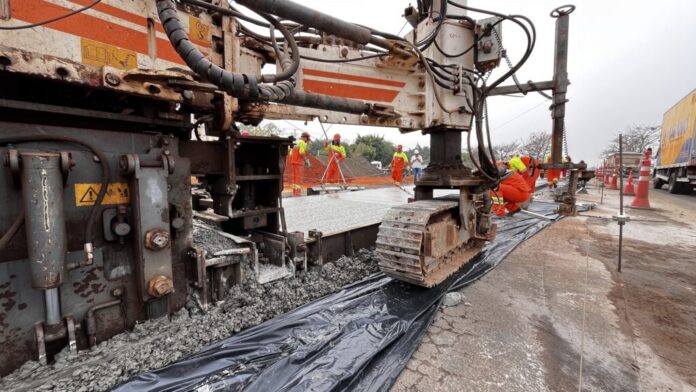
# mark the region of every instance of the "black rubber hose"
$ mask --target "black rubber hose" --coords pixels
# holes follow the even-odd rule
[[[15,219],[10,227],[4,235],[0,239],[0,251],[5,249],[5,248],[20,229],[24,222],[25,214],[24,210],[21,211]]]
[[[91,151],[97,157],[102,168],[102,176],[101,187],[99,191],[94,205],[91,209],[86,226],[85,235],[85,244],[94,243],[95,235],[93,228],[97,217],[101,209],[110,181],[110,169],[106,155],[100,150],[91,144],[71,137],[59,136],[35,135],[37,136],[20,136],[0,139],[0,145],[15,144],[35,142],[52,142],[76,144],[81,146]]]
[[[295,82],[291,78],[299,67],[299,50],[293,37],[288,28],[269,15],[262,15],[281,32],[288,42],[292,53],[292,63],[286,60],[280,63],[284,71],[277,75],[263,75],[260,80],[256,75],[237,74],[225,70],[208,60],[190,41],[187,33],[179,19],[175,3],[171,0],[157,0],[158,15],[171,43],[179,55],[192,70],[202,77],[235,97],[253,100],[263,100],[277,102],[282,102],[291,95],[295,87]],[[274,85],[264,85],[259,82],[278,82]],[[282,80],[289,77],[289,80]]]

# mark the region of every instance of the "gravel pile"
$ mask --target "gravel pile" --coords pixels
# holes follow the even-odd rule
[[[36,362],[28,362],[15,372],[0,380],[0,391],[103,391],[114,387],[137,374],[162,367],[194,353],[205,346],[228,337],[242,330],[256,325],[325,295],[338,291],[344,286],[370,275],[378,270],[374,252],[362,250],[352,258],[344,257],[334,263],[297,273],[296,277],[261,285],[248,272],[242,285],[233,287],[228,300],[204,313],[194,306],[180,311],[169,320],[164,319],[142,322],[131,331],[122,333],[92,349],[73,354],[65,350],[57,355],[54,364],[42,367]]]

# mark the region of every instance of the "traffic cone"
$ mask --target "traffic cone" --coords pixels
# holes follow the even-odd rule
[[[634,196],[635,194],[634,186],[633,181],[633,170],[632,168],[629,172],[629,176],[627,184],[625,185],[623,190],[623,194],[629,196]]]
[[[647,150],[645,153],[645,158],[641,164],[640,174],[636,191],[636,196],[631,204],[631,208],[642,209],[651,209],[648,196],[649,196],[650,179],[651,155],[651,150]]]
[[[609,189],[614,190],[618,190],[618,170],[617,166],[614,166],[613,171],[613,173],[610,179],[610,184]]]

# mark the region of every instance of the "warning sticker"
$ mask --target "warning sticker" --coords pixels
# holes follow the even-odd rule
[[[194,16],[190,16],[189,23],[189,32],[191,41],[200,46],[209,47],[211,43],[211,38],[210,27]]]
[[[97,200],[98,194],[101,188],[101,184],[97,183],[80,183],[75,185],[75,201],[77,207],[88,206],[93,206]],[[125,204],[130,202],[130,191],[127,183],[122,183],[110,183],[103,201],[103,205],[108,205]]]
[[[85,38],[81,38],[81,45],[82,63],[87,65],[102,66],[109,66],[120,69],[125,70],[133,69],[137,67],[137,55],[135,52],[100,42],[91,40]]]

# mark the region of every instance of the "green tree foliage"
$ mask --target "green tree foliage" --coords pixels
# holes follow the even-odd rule
[[[240,125],[240,131],[244,132],[245,131],[249,132],[252,136],[263,136],[267,137],[272,136],[279,136],[286,132],[273,123],[267,122],[261,125],[257,126],[244,125]]]
[[[349,146],[349,154],[362,156],[371,161],[380,161],[385,166],[389,164],[396,149],[396,147],[393,143],[386,141],[383,136],[375,135],[367,135],[363,136],[358,136],[353,145]]]

